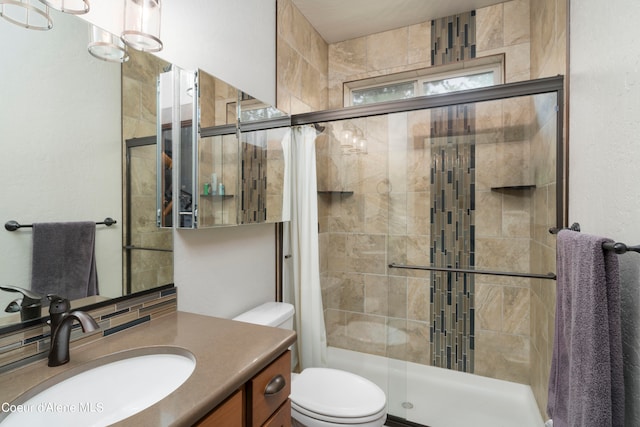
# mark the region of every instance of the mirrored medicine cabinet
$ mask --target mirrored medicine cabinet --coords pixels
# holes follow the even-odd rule
[[[157,223],[159,227],[173,227],[181,229],[205,228],[288,221],[290,216],[289,147],[290,118],[285,114],[201,70],[194,71],[184,70],[174,66],[158,76],[158,130]]]

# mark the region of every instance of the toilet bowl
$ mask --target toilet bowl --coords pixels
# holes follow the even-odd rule
[[[349,372],[327,368],[306,368],[299,374],[292,374],[292,381],[290,398],[291,402],[292,421],[294,426],[319,427],[382,427],[386,419],[386,397],[383,391],[374,383],[364,378]],[[293,319],[294,309],[292,305],[285,303],[270,302],[261,305],[234,318],[233,320],[288,329],[293,329]]]

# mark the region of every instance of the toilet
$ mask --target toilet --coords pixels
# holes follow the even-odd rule
[[[293,373],[290,398],[291,402],[292,421],[294,426],[319,427],[382,427],[386,419],[386,397],[383,391],[374,383],[364,378],[346,371],[327,368],[306,368],[299,374]],[[294,306],[288,303],[268,302],[252,309],[234,318],[238,321],[287,329],[293,329]]]

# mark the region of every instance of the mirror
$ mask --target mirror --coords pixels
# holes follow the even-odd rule
[[[237,225],[239,165],[237,131],[238,89],[202,70],[198,70],[198,107],[200,114],[197,161],[198,191],[198,228]]]
[[[170,65],[158,77],[157,108],[159,120],[157,126],[157,132],[160,136],[157,151],[157,167],[160,172],[158,179],[157,215],[159,227],[172,227],[174,223],[179,227],[188,228],[195,228],[196,212],[196,200],[194,200],[194,163],[195,132],[193,128],[197,114],[194,98],[196,87],[196,74]],[[173,218],[177,212],[177,221]],[[174,140],[180,143],[174,144]]]
[[[180,169],[174,174],[180,181],[180,204],[177,208],[177,227],[182,228],[203,228],[258,223],[288,221],[290,216],[288,158],[289,134],[290,119],[286,114],[250,96],[202,70],[197,70],[196,75],[197,98],[196,109],[190,117],[198,117],[197,138],[183,129],[192,129],[191,121],[181,119],[185,113],[183,93],[191,90],[190,79],[172,77],[175,86],[160,84],[159,103],[173,109],[174,113],[163,112],[164,121],[173,121],[173,127],[181,126],[182,132],[171,137],[179,141],[171,151],[176,154],[170,161],[176,165],[178,155]],[[169,185],[167,170],[158,179],[164,182],[163,191],[167,193]],[[173,222],[164,218],[167,211],[163,211],[161,222],[165,225]],[[169,159],[166,147],[164,152],[159,152],[159,158]],[[188,71],[180,70],[180,75],[190,74]],[[173,104],[180,98],[180,108]],[[188,160],[193,157],[193,163],[189,165]],[[189,98],[187,104],[191,106]]]
[[[88,24],[76,17],[51,10],[55,24],[51,31],[33,31],[24,29],[0,19],[0,45],[2,49],[0,89],[3,113],[0,117],[0,139],[3,149],[0,164],[4,183],[2,193],[3,198],[2,223],[13,220],[25,225],[39,222],[100,221],[112,216],[118,223],[110,227],[96,226],[96,260],[100,296],[73,305],[78,306],[173,282],[171,233],[156,236],[155,209],[156,152],[155,147],[155,80],[163,64],[151,55],[132,52],[132,59],[123,65],[97,60],[86,51],[89,38]],[[31,288],[32,228],[22,228],[12,232],[0,229],[0,284]],[[19,294],[0,291],[0,326],[20,322],[20,315],[3,311]],[[130,179],[123,178],[124,160],[131,161]],[[154,136],[151,153],[142,142],[144,136]],[[124,149],[123,137],[137,142]],[[151,219],[140,211],[150,206]],[[150,76],[151,85],[141,83]],[[132,73],[142,78],[127,77]]]
[[[239,121],[240,131],[240,146],[242,162],[241,178],[241,206],[239,222],[243,224],[290,221],[290,194],[292,184],[290,180],[290,117],[283,112],[243,92],[240,95]]]

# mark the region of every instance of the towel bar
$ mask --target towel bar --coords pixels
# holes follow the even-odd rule
[[[32,228],[34,224],[20,224],[14,220],[10,220],[5,223],[5,229],[9,231],[15,231],[21,228]],[[107,216],[104,221],[100,222],[96,222],[96,225],[103,225],[110,226],[117,223],[117,221]]]
[[[531,278],[555,280],[557,276],[553,273],[541,274],[529,273],[507,272],[499,271],[481,270],[457,268],[443,267],[421,266],[406,265],[392,263],[387,266],[391,268],[433,271],[450,272],[470,274],[479,274],[486,275],[505,276],[514,277]]]
[[[626,244],[619,242],[606,242],[601,245],[604,250],[610,250],[618,254],[623,254],[627,252],[635,252],[640,253],[640,245],[634,246],[627,246]],[[552,234],[557,234],[561,230],[565,229],[580,232],[580,225],[577,223],[573,223],[570,227],[566,228],[550,228],[549,231]]]

